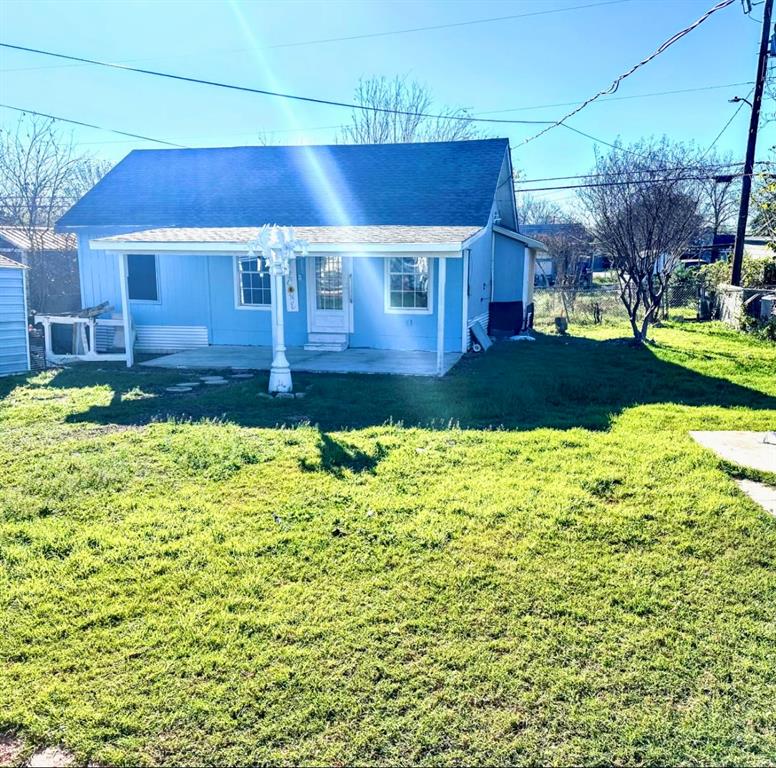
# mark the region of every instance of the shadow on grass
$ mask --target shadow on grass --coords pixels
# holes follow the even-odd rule
[[[375,451],[371,454],[356,447],[334,439],[324,432],[320,432],[319,443],[318,447],[320,458],[318,463],[305,459],[301,460],[301,468],[305,471],[324,471],[339,477],[346,470],[356,473],[374,473],[378,465],[387,453],[386,447],[378,442]]]
[[[391,423],[437,429],[458,426],[465,429],[607,428],[612,418],[629,407],[646,404],[671,403],[694,406],[716,406],[776,410],[776,397],[660,359],[651,348],[636,348],[620,340],[603,342],[570,337],[539,336],[534,344],[499,343],[485,355],[465,357],[444,379],[377,375],[294,374],[295,390],[305,392],[305,399],[268,399],[257,396],[266,391],[267,373],[222,387],[204,388],[185,394],[168,394],[164,387],[199,375],[193,372],[82,365],[58,372],[49,386],[71,389],[104,385],[114,390],[110,405],[92,405],[66,418],[69,422],[139,424],[168,419],[223,419],[243,426],[268,427],[306,423],[317,425],[322,431],[357,429]],[[366,459],[342,457],[333,447],[322,444],[322,457],[334,467],[340,462],[358,464]],[[9,380],[2,380],[0,395],[16,385]],[[684,355],[706,356],[682,349]]]

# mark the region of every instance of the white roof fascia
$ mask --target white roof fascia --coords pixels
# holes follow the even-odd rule
[[[188,254],[198,253],[205,254],[223,254],[246,253],[250,243],[220,242],[150,242],[111,240],[96,238],[89,241],[90,249],[124,253],[155,253],[170,252]],[[459,241],[450,243],[335,243],[319,244],[311,243],[308,248],[309,253],[349,253],[355,255],[373,255],[403,253],[443,254],[447,258],[460,257],[463,243]]]
[[[547,251],[547,247],[539,241],[520,233],[509,230],[496,225],[494,225],[493,229],[496,233],[521,242],[528,247],[536,250]]]

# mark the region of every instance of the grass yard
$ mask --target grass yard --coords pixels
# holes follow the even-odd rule
[[[0,732],[21,737],[27,748],[63,744],[84,764],[575,764],[776,764],[776,522],[737,490],[730,470],[688,438],[688,429],[763,429],[776,427],[776,348],[713,325],[685,324],[656,330],[657,346],[642,351],[611,339],[626,328],[585,329],[584,335],[498,345],[483,357],[466,359],[445,379],[295,375],[305,399],[273,400],[260,397],[267,376],[179,396],[163,392],[181,373],[87,366],[0,382]]]

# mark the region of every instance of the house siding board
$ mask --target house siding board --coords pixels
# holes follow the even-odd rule
[[[507,302],[522,301],[526,247],[521,243],[510,238],[496,233],[495,238],[494,269],[494,283],[493,302]]]
[[[492,229],[488,226],[488,231],[471,244],[469,259],[469,282],[468,323],[469,327],[476,320],[486,319],[482,327],[487,328],[487,322],[491,293],[491,266],[492,244]]]
[[[4,267],[0,269],[0,376],[24,372],[29,369],[29,363],[27,345],[27,319],[25,313],[25,297],[24,274],[22,269]]]
[[[408,351],[433,351],[437,349],[437,322],[439,303],[439,264],[437,258],[431,259],[433,289],[432,312],[427,314],[415,313],[394,313],[385,311],[385,259],[381,257],[354,258],[353,273],[354,330],[350,337],[350,346]],[[445,302],[445,351],[461,351],[461,322],[462,258],[447,259]]]
[[[272,341],[271,310],[267,309],[256,309],[236,308],[235,296],[234,255],[210,255],[202,258],[207,260],[211,318],[209,322],[212,344],[270,346]],[[297,261],[299,310],[295,312],[285,311],[284,318],[285,340],[288,346],[302,346],[307,340],[306,302],[304,260]]]

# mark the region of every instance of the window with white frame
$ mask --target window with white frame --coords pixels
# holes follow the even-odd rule
[[[423,312],[427,313],[431,311],[431,296],[430,263],[428,257],[394,257],[386,260],[386,310],[402,312]]]
[[[271,276],[263,270],[259,257],[244,257],[237,257],[236,277],[238,282],[237,287],[239,305],[247,307],[264,307],[271,306]]]

